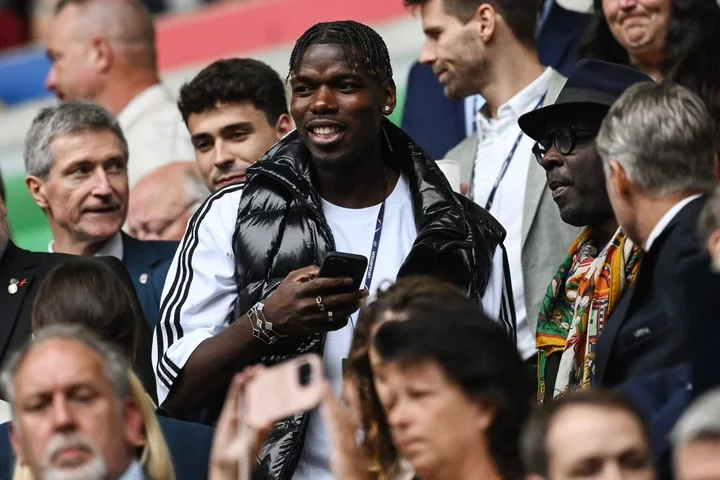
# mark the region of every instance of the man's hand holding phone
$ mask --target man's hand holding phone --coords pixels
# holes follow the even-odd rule
[[[318,277],[320,267],[310,266],[292,272],[285,278],[275,291],[264,303],[263,313],[268,322],[273,323],[273,330],[282,335],[304,335],[337,330],[345,326],[351,314],[359,309],[369,294],[366,290],[354,288],[355,280],[349,277],[336,277],[328,278]]]

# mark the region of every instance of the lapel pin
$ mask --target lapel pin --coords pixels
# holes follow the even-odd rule
[[[144,273],[139,276],[139,280],[141,284],[146,284],[148,279],[148,274],[146,273]]]
[[[27,284],[27,279],[23,279],[19,281],[16,278],[12,278],[8,287],[8,291],[10,294],[14,294],[18,291],[18,287],[19,289]]]

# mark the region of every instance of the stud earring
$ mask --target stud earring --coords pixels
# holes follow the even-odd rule
[[[389,112],[390,111],[390,107],[386,105],[384,108],[384,110],[385,112]]]

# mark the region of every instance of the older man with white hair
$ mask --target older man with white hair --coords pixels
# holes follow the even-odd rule
[[[79,327],[69,326],[53,326],[39,332],[35,340],[16,353],[4,367],[0,379],[3,392],[10,403],[14,415],[10,438],[13,449],[20,462],[28,467],[36,479],[95,480],[139,480],[149,478],[142,468],[137,458],[137,448],[144,443],[144,425],[140,407],[133,398],[129,381],[130,365],[124,354]]]
[[[672,440],[674,448],[674,467],[676,480],[708,480],[720,478],[720,390],[716,389],[701,396],[681,417],[672,433]]]
[[[605,118],[597,138],[597,146],[605,167],[606,184],[613,209],[621,228],[634,243],[643,247],[645,253],[635,284],[618,304],[597,341],[595,383],[613,386],[631,379],[689,362],[696,339],[705,336],[720,309],[720,281],[711,271],[705,250],[698,237],[697,228],[699,215],[717,182],[714,171],[715,141],[715,125],[701,99],[681,85],[642,83],[629,88],[612,107]],[[677,388],[684,388],[688,380],[678,378]]]
[[[103,107],[87,102],[68,102],[61,105],[45,108],[35,117],[26,137],[25,148],[26,184],[35,202],[46,214],[54,238],[49,247],[50,252],[78,255],[113,256],[122,261],[130,274],[149,325],[153,328],[159,312],[160,296],[170,263],[177,247],[177,242],[141,241],[121,232],[128,208],[128,165],[133,163],[129,161],[128,144],[118,123]]]

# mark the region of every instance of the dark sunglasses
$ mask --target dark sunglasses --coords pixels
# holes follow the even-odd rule
[[[532,151],[539,164],[549,149],[554,145],[560,154],[567,155],[572,152],[580,141],[581,143],[595,138],[599,129],[596,127],[570,126],[563,127],[551,132],[541,139],[533,146]]]

